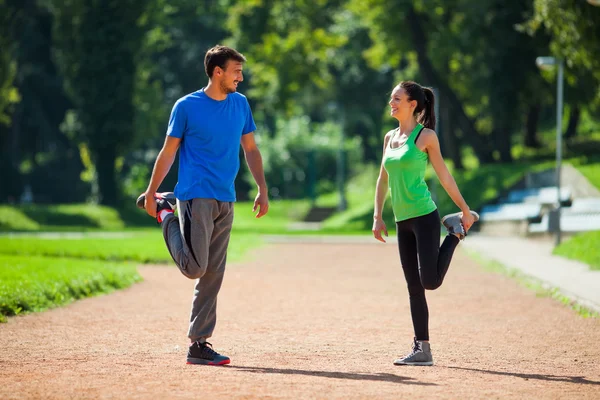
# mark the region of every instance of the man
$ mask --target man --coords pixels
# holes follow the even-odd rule
[[[187,357],[187,364],[221,365],[230,363],[229,357],[218,354],[206,340],[211,337],[215,327],[217,296],[221,286],[225,268],[227,251],[233,219],[233,204],[236,200],[234,184],[239,168],[239,147],[241,143],[249,169],[258,187],[253,209],[258,219],[267,213],[269,205],[261,155],[257,147],[253,133],[256,128],[250,107],[245,96],[236,92],[238,84],[243,81],[242,66],[246,60],[243,55],[230,47],[216,46],[207,51],[205,58],[205,71],[209,79],[207,86],[178,100],[172,110],[163,147],[157,157],[150,182],[145,193],[138,198],[137,206],[143,208],[161,224],[168,251],[184,276],[197,280],[192,306],[188,336],[191,341]],[[174,193],[155,193],[169,171],[178,149],[181,149],[177,184]],[[179,207],[178,219],[174,215],[174,210]]]

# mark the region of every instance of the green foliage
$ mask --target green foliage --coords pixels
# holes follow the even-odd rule
[[[18,91],[14,85],[14,81],[17,66],[13,56],[12,51],[15,47],[11,37],[11,27],[13,27],[12,21],[16,13],[16,9],[5,0],[0,0],[0,50],[0,80],[0,125],[6,126],[10,124],[10,108],[20,100]]]
[[[250,2],[242,1],[233,1],[228,15],[227,26],[232,35],[231,44],[245,50],[251,72],[252,86],[248,93],[252,97],[262,99],[255,109],[259,113],[271,114],[270,107],[283,111],[288,115],[295,115],[299,110],[295,101],[301,98],[300,94],[309,95],[313,94],[318,90],[321,104],[331,98],[326,92],[336,83],[329,67],[332,62],[332,50],[344,44],[347,38],[329,29],[332,23],[331,17],[340,1],[330,1],[267,0]]]
[[[600,53],[600,8],[592,6],[585,1],[573,0],[534,0],[534,14],[526,26],[530,33],[542,30],[548,33],[551,38],[550,46],[552,55],[564,59],[566,64],[566,95],[570,102],[590,106],[589,102],[593,101],[596,108],[600,105],[600,61],[596,55]],[[545,75],[554,80],[555,71]]]
[[[56,36],[57,54],[71,99],[75,105],[79,122],[77,131],[71,132],[77,139],[86,143],[91,151],[96,168],[101,202],[105,204],[116,205],[119,199],[119,182],[116,178],[117,158],[126,154],[134,140],[134,92],[136,85],[136,57],[144,41],[144,31],[141,26],[143,15],[150,0],[115,0],[105,1],[95,0],[83,2],[77,0],[51,1],[56,24],[54,31]]]
[[[600,231],[593,231],[578,234],[561,243],[560,245],[553,250],[553,254],[563,256],[567,258],[583,262],[590,265],[591,269],[600,270],[600,252],[597,250],[600,249]]]
[[[109,263],[97,261],[50,258],[31,256],[14,256],[0,254],[0,321],[5,320],[6,316],[16,315],[28,312],[38,311],[75,300],[127,287],[141,279],[133,264]]]
[[[416,80],[424,85],[436,87],[441,111],[439,116],[446,143],[459,141],[462,146],[471,146],[481,162],[510,161],[514,133],[524,121],[523,109],[537,102],[543,94],[531,89],[540,87],[542,81],[535,65],[536,51],[544,50],[544,43],[537,37],[532,37],[515,29],[516,24],[525,22],[532,5],[527,2],[502,2],[491,0],[474,2],[466,0],[438,0],[418,1],[350,0],[347,7],[360,17],[359,21],[368,29],[373,43],[366,53],[371,66],[387,65],[397,70],[396,77],[400,80]],[[461,159],[459,154],[453,154],[455,160]]]
[[[346,170],[352,171],[353,168],[361,163],[361,146],[360,139],[356,137],[346,139],[341,143],[342,137],[341,126],[333,122],[317,123],[311,122],[308,117],[294,117],[289,119],[277,119],[275,127],[276,131],[270,138],[268,132],[257,136],[257,141],[261,149],[265,170],[265,174],[272,196],[288,198],[305,198],[310,196],[310,184],[316,185],[318,180],[320,192],[331,191],[334,187],[337,169],[336,164],[341,145],[345,152]],[[247,182],[253,182],[250,174],[246,173]]]
[[[563,56],[567,62],[565,92],[569,116],[578,109],[593,129],[584,128],[583,118],[576,138],[568,137],[568,157],[593,153],[600,100],[600,40],[600,11],[583,0],[535,0],[524,2],[453,0],[177,0],[89,0],[0,0],[0,167],[9,177],[0,194],[0,202],[17,202],[26,186],[31,188],[36,203],[56,203],[94,201],[123,206],[145,188],[158,150],[163,142],[168,113],[176,99],[202,86],[206,82],[202,62],[205,50],[218,43],[231,44],[247,56],[246,80],[239,89],[247,94],[262,135],[261,149],[275,165],[267,167],[269,185],[290,198],[334,190],[335,155],[333,148],[313,143],[315,134],[333,138],[340,128],[352,144],[348,165],[355,169],[358,160],[379,163],[382,134],[396,122],[387,115],[386,98],[398,80],[412,79],[438,89],[440,132],[444,153],[460,169],[471,151],[481,164],[521,157],[533,160],[549,158],[551,145],[536,149],[535,131],[543,133],[554,119],[555,72],[539,72],[533,60],[540,55]],[[292,139],[299,152],[288,146],[281,129],[295,129],[312,133],[307,143]],[[163,183],[166,191],[176,184],[176,164]],[[238,179],[240,198],[246,198],[247,182]],[[137,220],[137,213],[121,212],[123,221]],[[527,124],[525,147],[520,136]],[[281,157],[289,154],[289,166]]]

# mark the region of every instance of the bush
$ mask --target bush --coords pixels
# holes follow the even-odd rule
[[[308,117],[297,117],[287,120],[279,119],[276,123],[276,132],[272,138],[268,133],[256,137],[262,153],[266,179],[269,184],[271,198],[303,198],[315,196],[333,189],[336,181],[338,156],[340,148],[341,126],[332,122],[318,123],[311,122]],[[350,175],[355,167],[361,163],[362,155],[360,138],[347,138],[342,145],[345,153],[345,172]],[[254,183],[250,173],[246,171],[244,177],[246,181]],[[261,142],[266,143],[261,147]]]

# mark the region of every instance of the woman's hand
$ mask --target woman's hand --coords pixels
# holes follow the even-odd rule
[[[465,232],[468,231],[475,221],[475,219],[470,210],[466,212],[463,211],[461,219],[462,224],[465,230]]]
[[[376,239],[384,243],[386,243],[385,239],[382,236],[382,230],[386,237],[388,236],[387,228],[383,220],[380,218],[375,218],[374,221],[372,231],[375,238]]]

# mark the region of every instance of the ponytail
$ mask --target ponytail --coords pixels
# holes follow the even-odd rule
[[[435,98],[434,93],[431,88],[423,87],[425,98],[425,103],[423,108],[421,112],[417,116],[417,121],[421,124],[426,128],[430,129],[435,130],[436,125],[435,106]]]

